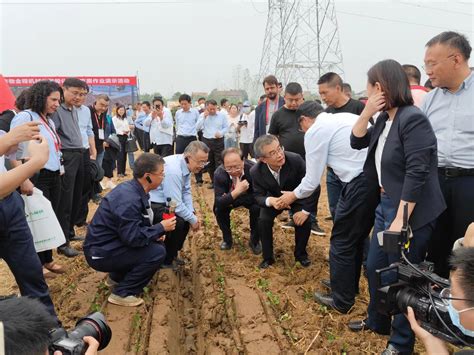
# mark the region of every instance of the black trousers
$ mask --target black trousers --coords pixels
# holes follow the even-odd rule
[[[61,177],[61,196],[59,206],[58,219],[65,235],[66,239],[66,244],[68,244],[70,237],[74,236],[74,226],[79,209],[82,193],[84,174],[83,153],[83,149],[79,149],[75,150],[63,150],[63,155],[65,172]]]
[[[211,181],[215,180],[214,179],[214,173],[218,166],[222,164],[222,159],[221,155],[224,148],[224,138],[208,139],[203,137],[203,142],[208,146],[210,150],[209,155],[209,164],[207,170],[210,176]]]
[[[24,201],[16,191],[11,194],[0,201],[0,258],[4,259],[14,276],[22,296],[28,296],[36,299],[45,305],[50,314],[57,318],[47,285],[44,279],[41,263],[38,257],[34,246],[33,237],[25,217]]]
[[[144,143],[144,131],[141,129],[137,127],[135,127],[134,130],[134,134],[137,140],[138,145],[141,150],[144,151],[145,146]]]
[[[93,185],[91,169],[90,164],[90,153],[88,149],[84,151],[83,156],[84,173],[82,193],[79,209],[75,221],[75,225],[79,225],[86,222],[89,210],[88,208],[88,204],[92,196]]]
[[[330,263],[330,277],[332,294],[335,304],[339,309],[348,311],[353,305],[355,301],[355,296],[359,290],[359,282],[365,241],[373,225],[375,216],[375,204],[369,202],[369,190],[367,182],[363,174],[361,174],[350,182],[343,185],[337,206],[334,223],[331,236],[329,257]]]
[[[46,169],[42,169],[35,177],[32,181],[36,188],[42,191],[44,197],[46,197],[51,203],[53,209],[57,217],[59,210],[58,212],[60,198],[61,188],[61,181],[59,171],[54,172]],[[49,263],[53,261],[52,250],[47,250],[37,253],[42,265]]]
[[[438,175],[441,189],[447,205],[447,209],[438,217],[435,229],[431,239],[427,259],[435,263],[435,273],[445,278],[449,277],[449,258],[454,242],[458,239],[463,237],[467,228],[470,223],[474,222],[474,176],[447,177],[440,171]]]
[[[178,135],[176,138],[176,154],[183,154],[185,149],[190,142],[197,140],[195,136],[184,136]],[[202,172],[195,174],[196,182],[198,183],[202,183],[203,181],[202,176]]]
[[[250,242],[254,245],[258,244],[259,240],[260,240],[258,230],[258,220],[260,212],[260,207],[255,203],[242,202],[238,197],[231,206],[223,207],[225,208],[214,206],[214,212],[218,225],[222,232],[223,236],[223,240],[232,246],[233,242],[230,224],[230,214],[232,209],[243,206],[249,210],[250,222]]]
[[[108,147],[106,149],[105,147],[105,152],[103,161],[102,166],[104,170],[104,176],[108,178],[112,178],[113,176],[113,172],[116,166],[116,162],[119,151],[114,148]]]
[[[252,159],[254,157],[253,146],[253,144],[251,143],[239,143],[241,152],[242,150],[242,155],[244,159],[247,159],[249,154]]]
[[[165,157],[173,154],[172,152],[173,146],[168,144],[164,144],[160,145],[152,144],[154,153],[160,155],[161,157]]]
[[[266,260],[274,259],[273,250],[273,225],[275,217],[279,215],[282,211],[267,207],[262,207],[260,210],[259,221],[258,219],[259,233],[262,244],[262,249],[263,259]],[[303,226],[295,226],[295,245],[294,256],[296,260],[301,260],[307,258],[308,255],[306,251],[306,247],[311,233],[311,223],[309,215]],[[291,211],[293,214],[301,210],[291,206]]]
[[[165,244],[166,252],[166,256],[164,260],[164,264],[171,264],[173,260],[177,257],[178,252],[182,249],[188,233],[189,232],[190,224],[179,216],[176,216],[176,226],[175,230],[166,234]],[[151,205],[154,215],[154,219],[153,224],[159,223],[163,218],[163,213],[166,212],[166,208],[164,204],[158,204],[152,202]]]
[[[118,152],[117,159],[117,174],[125,174],[127,157],[126,145],[128,137],[128,135],[118,135],[119,140],[120,144],[120,151]]]

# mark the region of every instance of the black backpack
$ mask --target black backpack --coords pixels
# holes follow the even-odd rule
[[[16,112],[13,110],[6,110],[1,113],[0,114],[0,130],[2,130],[6,132],[9,132],[11,123],[13,119],[16,115]]]

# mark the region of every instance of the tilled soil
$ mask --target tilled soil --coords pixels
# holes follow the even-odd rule
[[[349,320],[364,318],[368,300],[366,279],[361,278],[361,293],[349,315],[341,315],[313,302],[313,291],[325,291],[319,280],[329,277],[328,252],[331,223],[324,220],[328,212],[324,183],[319,205],[318,218],[321,226],[327,233],[327,237],[311,236],[307,249],[313,264],[307,269],[295,264],[293,255],[294,232],[281,229],[277,219],[274,228],[276,263],[266,271],[257,268],[262,256],[256,256],[248,249],[249,229],[248,213],[245,209],[232,211],[232,227],[235,247],[230,251],[220,251],[221,234],[212,212],[213,194],[206,184],[202,187],[193,186],[195,208],[204,225],[198,233],[190,233],[180,256],[187,262],[176,271],[161,270],[142,294],[146,305],[135,308],[126,308],[108,304],[106,300],[110,292],[104,282],[105,274],[96,272],[88,267],[83,256],[73,259],[55,255],[55,260],[68,267],[68,272],[48,281],[55,306],[65,327],[73,327],[76,320],[90,312],[99,310],[105,314],[113,333],[112,341],[102,354],[228,354],[379,353],[384,349],[387,339],[369,332],[359,333],[350,332],[346,325]],[[0,294],[18,292],[15,283],[4,263],[0,261]],[[90,218],[98,206],[91,203]],[[74,242],[74,246],[80,250],[81,242]],[[83,227],[76,234],[86,234]]]

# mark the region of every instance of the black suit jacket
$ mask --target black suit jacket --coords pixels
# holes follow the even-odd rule
[[[255,119],[254,138],[254,142],[261,136],[266,134],[266,110],[267,106],[266,105],[267,101],[265,100],[258,106],[257,107],[255,111]],[[283,97],[279,96],[279,101],[277,110],[282,107],[285,103]]]
[[[259,161],[250,171],[254,184],[254,193],[257,203],[262,207],[267,207],[265,202],[268,197],[280,197],[283,191],[293,191],[300,183],[306,173],[305,162],[301,156],[295,153],[289,152],[285,152],[285,163],[282,167],[280,173],[280,185],[276,180],[265,163]],[[317,190],[308,198],[296,200],[293,205],[297,211],[304,210],[308,212],[314,212],[316,207],[316,196],[318,191]]]
[[[444,211],[446,205],[439,185],[437,167],[437,142],[434,132],[428,119],[421,110],[414,106],[404,106],[398,108],[385,144],[381,159],[382,181],[382,186],[392,201],[398,205],[400,200],[417,203],[410,219],[410,224],[413,229],[417,229],[434,220]],[[384,112],[377,119],[375,125],[369,128],[367,134],[359,139],[351,134],[351,146],[355,149],[362,149],[368,147],[368,154],[364,166],[364,173],[371,186],[379,187],[378,177],[375,165],[375,153],[379,137],[383,131],[389,115]]]
[[[215,197],[214,206],[220,208],[230,207],[234,204],[243,205],[256,204],[253,194],[253,185],[252,178],[250,174],[250,170],[256,163],[246,159],[244,162],[244,174],[241,180],[247,180],[249,183],[249,189],[244,193],[240,195],[234,200],[231,194],[232,180],[229,174],[225,170],[222,164],[214,171],[214,187]]]

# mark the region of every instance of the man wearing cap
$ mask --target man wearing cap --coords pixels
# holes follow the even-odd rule
[[[300,116],[299,121],[301,128],[305,133],[304,142],[306,154],[306,174],[299,185],[292,192],[284,192],[280,200],[284,204],[290,204],[297,200],[310,196],[320,184],[326,165],[332,168],[337,176],[343,182],[343,188],[337,205],[330,243],[330,282],[323,280],[323,284],[330,289],[330,293],[326,295],[316,292],[315,299],[319,303],[343,313],[347,313],[353,306],[358,289],[363,251],[364,240],[369,233],[374,219],[375,204],[370,203],[369,195],[370,191],[363,173],[363,167],[367,153],[366,151],[358,151],[351,148],[349,139],[352,127],[359,116],[349,113],[330,114],[325,112],[321,105],[312,101],[307,101],[300,106],[298,110]]]

